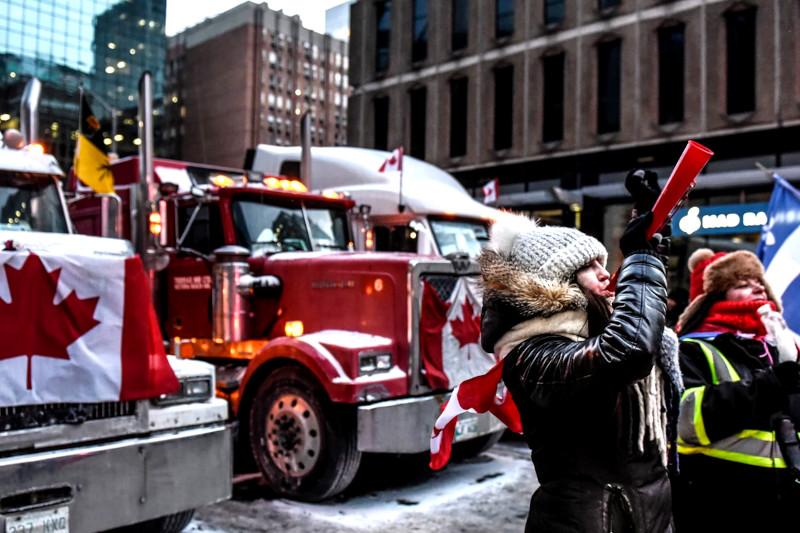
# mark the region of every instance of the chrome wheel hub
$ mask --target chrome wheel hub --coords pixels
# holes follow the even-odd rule
[[[321,447],[319,420],[311,407],[302,397],[290,393],[286,393],[277,398],[270,407],[266,421],[267,449],[272,462],[285,474],[292,477],[303,477],[311,471],[318,460]]]

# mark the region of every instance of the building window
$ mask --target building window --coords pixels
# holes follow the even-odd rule
[[[462,50],[468,46],[469,12],[469,0],[452,0],[452,27],[451,46],[453,51]]]
[[[727,114],[735,114],[749,112],[755,110],[755,93],[756,73],[755,69],[756,53],[756,7],[728,11],[725,15],[727,51]]]
[[[428,5],[428,0],[413,0],[412,40],[412,62],[416,62],[424,60],[427,56],[428,34],[428,17],[427,13]]]
[[[426,108],[427,90],[424,86],[409,91],[410,101],[410,155],[421,159],[425,159],[425,153],[426,141],[425,137],[428,118]]]
[[[514,69],[513,65],[507,65],[494,69],[495,94],[494,108],[495,112],[494,121],[494,150],[500,150],[507,149],[512,146],[513,120],[513,87]]]
[[[468,91],[468,78],[463,77],[450,80],[450,157],[459,157],[466,154],[467,144]]]
[[[598,9],[601,11],[609,10],[615,8],[619,5],[621,0],[598,0]]]
[[[564,110],[564,75],[565,53],[543,57],[543,76],[544,80],[543,97],[542,141],[548,143],[562,140],[563,136]]]
[[[685,27],[682,23],[659,28],[658,36],[659,76],[658,80],[659,94],[659,124],[665,124],[682,122],[684,118],[684,61]]]
[[[381,150],[388,150],[389,105],[389,96],[380,96],[373,99],[374,113],[374,148]]]
[[[620,103],[621,81],[621,41],[617,39],[612,41],[603,42],[598,45],[598,82],[597,133],[601,134],[619,131],[620,127]]]
[[[564,20],[565,12],[564,0],[544,0],[544,22],[547,26],[560,24]]]
[[[378,74],[384,72],[388,69],[389,63],[390,32],[391,24],[391,1],[387,0],[375,3],[376,15],[376,46],[375,69]]]
[[[498,39],[509,37],[513,34],[514,28],[514,0],[495,0],[495,37]]]

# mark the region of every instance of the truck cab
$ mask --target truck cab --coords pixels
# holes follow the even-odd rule
[[[356,215],[355,202],[339,193],[312,194],[297,180],[248,171],[159,159],[153,161],[154,184],[159,194],[150,214],[131,209],[127,191],[141,181],[138,158],[125,158],[112,164],[115,188],[122,199],[124,227],[136,228],[141,216],[147,216],[155,239],[153,270],[160,321],[165,337],[182,357],[209,362],[216,366],[218,395],[227,399],[239,424],[239,454],[253,460],[273,490],[287,497],[317,502],[343,491],[355,477],[363,453],[415,454],[427,451],[433,423],[453,387],[462,380],[488,370],[496,360],[479,348],[477,330],[481,296],[476,265],[429,255],[356,251],[349,221]],[[475,448],[495,442],[504,426],[490,415],[471,415],[460,422],[455,441]],[[76,225],[88,230],[98,227],[99,205],[89,197],[70,206]]]
[[[371,231],[371,238],[357,239],[356,243],[360,248],[381,251],[399,251],[446,257],[461,253],[474,260],[488,241],[488,226],[497,216],[498,210],[484,205],[471,198],[461,184],[449,174],[431,164],[406,155],[402,160],[402,171],[378,171],[382,164],[391,154],[384,151],[351,147],[310,147],[311,169],[308,178],[309,188],[316,191],[335,191],[343,193],[356,202],[364,216],[356,220],[356,236]],[[300,174],[301,146],[288,147],[262,144],[249,151],[244,167],[261,173],[294,177]]]
[[[170,357],[165,361],[163,351],[159,359],[174,375],[178,388],[170,392],[132,400],[119,396],[105,401],[78,401],[82,383],[70,381],[81,370],[49,370],[48,379],[43,378],[44,357],[28,355],[28,387],[25,391],[24,354],[6,353],[2,358],[2,391],[0,395],[0,529],[7,532],[38,531],[69,532],[95,531],[133,525],[139,530],[178,532],[190,521],[195,508],[229,498],[232,486],[231,427],[227,424],[228,409],[226,400],[213,397],[215,378],[212,365]],[[129,241],[74,234],[61,186],[65,177],[54,158],[29,145],[20,149],[0,148],[0,264],[0,293],[5,307],[15,300],[15,285],[9,280],[17,265],[31,263],[33,255],[60,263],[101,261],[115,266],[136,258]],[[48,337],[55,326],[44,320],[27,328],[31,342]],[[114,375],[112,354],[87,348],[99,367]],[[56,287],[45,282],[16,286],[32,299],[43,285],[50,299]],[[148,368],[125,363],[127,371],[147,377]],[[64,268],[48,273],[53,280],[65,277]],[[92,283],[100,287],[109,281],[100,274]],[[77,340],[66,348],[70,357],[75,357]],[[141,316],[133,320],[148,320],[148,307],[141,307]],[[13,319],[3,307],[5,324]]]

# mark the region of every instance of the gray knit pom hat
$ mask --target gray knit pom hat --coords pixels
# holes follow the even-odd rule
[[[516,309],[520,316],[551,315],[558,312],[586,307],[586,300],[582,291],[574,281],[575,273],[596,259],[605,266],[608,252],[598,240],[573,228],[550,226],[540,226],[533,220],[521,215],[503,213],[491,228],[490,246],[485,249],[479,259],[485,291],[484,300],[497,299]]]
[[[548,280],[569,281],[576,272],[597,258],[604,267],[607,260],[607,251],[598,240],[574,228],[554,226],[539,226],[536,221],[520,215],[507,214],[496,221],[491,230],[491,245],[494,250],[503,255],[518,268]]]

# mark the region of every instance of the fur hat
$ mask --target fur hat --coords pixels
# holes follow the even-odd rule
[[[681,315],[678,322],[679,328],[683,326],[699,309],[709,294],[722,293],[735,286],[742,279],[757,279],[764,287],[768,298],[781,308],[780,300],[776,298],[770,286],[765,279],[763,265],[755,254],[746,250],[740,250],[733,252],[714,252],[707,248],[699,248],[689,257],[688,264],[690,271],[689,305]]]
[[[522,317],[547,316],[566,310],[585,308],[587,300],[573,279],[576,272],[596,259],[605,265],[608,253],[599,241],[573,228],[550,226],[539,226],[535,221],[524,216],[507,213],[498,218],[491,229],[490,245],[479,258],[487,298],[497,298],[517,310]]]

